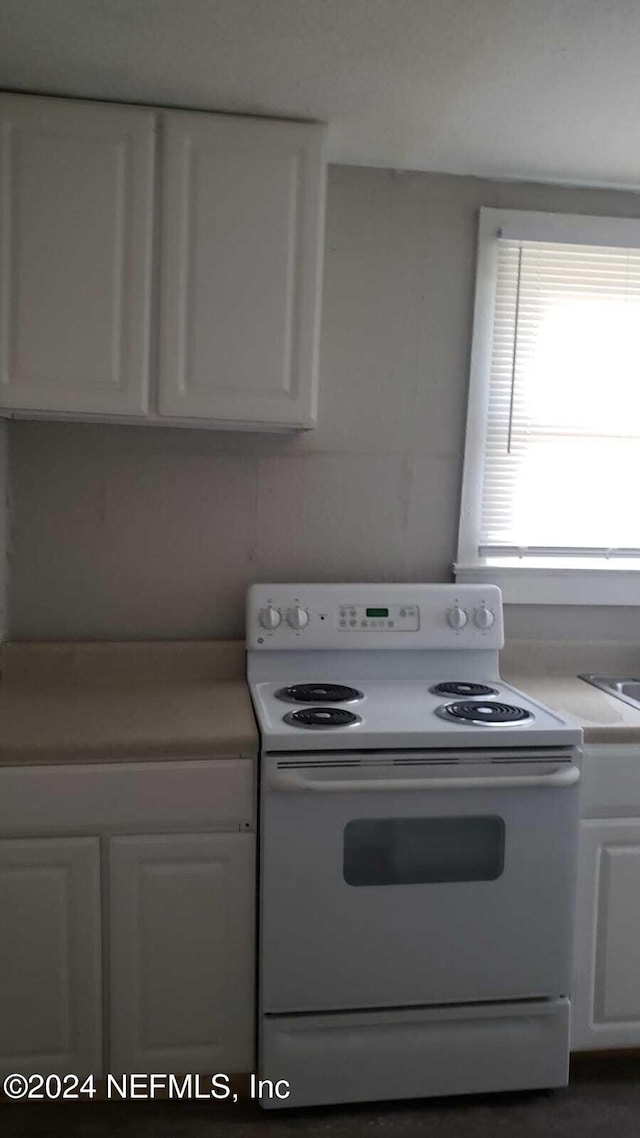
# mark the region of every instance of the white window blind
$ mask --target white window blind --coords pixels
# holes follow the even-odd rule
[[[640,558],[640,249],[500,238],[499,244],[479,546],[479,557],[553,557]]]

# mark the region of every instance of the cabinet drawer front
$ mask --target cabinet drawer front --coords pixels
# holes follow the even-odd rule
[[[621,745],[585,746],[583,750],[583,774],[580,796],[580,810],[582,818],[611,817],[640,817],[640,747],[632,744]]]
[[[0,767],[0,831],[4,834],[75,831],[120,830],[135,828],[222,828],[253,827],[255,818],[254,763],[249,759],[220,759],[79,765]]]
[[[568,1057],[569,1007],[567,998],[553,1000],[396,1010],[316,1016],[274,1016],[261,1021],[260,1078],[276,1083],[283,1079],[290,1083],[290,1096],[283,1100],[264,1097],[262,1107],[290,1107],[431,1096],[565,1086],[568,1080]]]
[[[155,113],[146,110],[34,97],[3,96],[0,102],[1,145],[0,150],[0,245],[4,267],[0,277],[0,309],[4,328],[0,400],[5,407],[27,410],[133,414],[147,411]]]

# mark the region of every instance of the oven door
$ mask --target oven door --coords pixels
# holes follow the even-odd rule
[[[493,763],[489,755],[475,763],[436,762],[390,755],[379,758],[264,759],[262,797],[261,924],[261,1010],[273,1013],[522,999],[566,995],[570,992],[579,770],[570,752],[554,762],[512,761],[504,750]]]

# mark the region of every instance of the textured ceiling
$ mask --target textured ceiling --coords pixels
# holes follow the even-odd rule
[[[335,162],[640,188],[640,0],[0,0],[0,85],[8,89],[259,114],[320,119],[329,123],[330,159]]]

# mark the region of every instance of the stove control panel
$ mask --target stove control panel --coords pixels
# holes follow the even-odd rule
[[[336,613],[338,629],[352,633],[365,629],[389,634],[395,631],[402,632],[416,632],[420,625],[420,609],[418,605],[406,604],[368,605],[345,603],[340,605]]]
[[[416,584],[306,585],[266,584],[253,586],[249,589],[247,611],[247,647],[251,649],[407,649],[500,649],[504,644],[501,592],[495,585]]]

